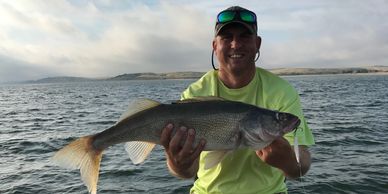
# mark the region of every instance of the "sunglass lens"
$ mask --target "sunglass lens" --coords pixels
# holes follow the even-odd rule
[[[218,18],[218,22],[223,23],[223,22],[227,22],[233,20],[235,15],[235,12],[234,12],[227,11],[223,12],[219,14],[217,20]]]
[[[243,21],[248,22],[255,22],[256,18],[256,17],[253,13],[245,11],[241,12],[240,11],[240,16]]]

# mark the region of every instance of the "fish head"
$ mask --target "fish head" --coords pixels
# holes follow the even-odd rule
[[[300,123],[300,119],[296,116],[292,114],[283,112],[279,112],[275,111],[272,115],[266,115],[267,118],[258,118],[258,120],[260,120],[261,125],[261,129],[259,134],[261,139],[265,140],[263,141],[269,140],[273,140],[284,135],[284,134],[288,133],[292,131],[298,127]]]
[[[243,123],[244,131],[244,137],[247,145],[251,147],[257,147],[257,145],[263,145],[264,142],[268,143],[282,136],[287,133],[291,132],[299,126],[300,122],[299,118],[293,114],[275,111],[267,110],[261,110],[252,114],[244,119],[244,125]]]

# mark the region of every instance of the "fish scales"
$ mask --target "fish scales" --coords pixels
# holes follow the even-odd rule
[[[159,144],[161,131],[167,123],[172,123],[176,126],[184,126],[195,129],[196,133],[196,144],[201,139],[208,139],[207,143],[206,150],[217,148],[223,145],[227,149],[234,148],[233,141],[238,132],[239,121],[250,111],[255,107],[248,107],[235,106],[239,103],[219,101],[212,102],[196,103],[166,104],[162,104],[147,110],[142,111],[119,122],[116,125],[96,136],[94,145],[100,150],[115,144],[131,141],[145,141]],[[101,145],[97,142],[103,142]]]

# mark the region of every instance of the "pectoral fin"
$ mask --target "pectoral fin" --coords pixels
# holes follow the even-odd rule
[[[212,168],[222,161],[229,152],[230,154],[230,151],[211,151],[207,153],[208,154],[204,157],[205,165],[204,167],[206,171],[211,168]]]
[[[134,164],[138,164],[144,162],[144,161],[148,156],[151,152],[155,146],[155,144],[146,142],[135,141],[133,142],[127,142],[125,145],[125,149],[129,155],[129,156],[131,160]]]

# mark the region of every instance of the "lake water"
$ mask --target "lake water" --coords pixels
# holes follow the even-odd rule
[[[127,107],[131,100],[137,98],[149,98],[163,102],[179,99],[180,94],[193,80],[156,80],[152,81],[125,81],[35,84],[0,85],[0,194],[31,193],[47,194],[58,193],[88,193],[80,178],[79,172],[59,168],[51,163],[50,159],[56,151],[78,137],[98,132],[114,124]],[[388,75],[327,75],[325,76],[305,76],[283,77],[293,84],[300,93],[305,115],[316,139],[316,145],[310,148],[313,158],[313,162],[309,173],[300,180],[287,181],[290,193],[388,193]],[[106,151],[102,159],[98,189],[98,193],[187,193],[193,181],[177,179],[168,173],[162,148],[158,147],[142,165],[132,165],[122,145],[116,145]]]

